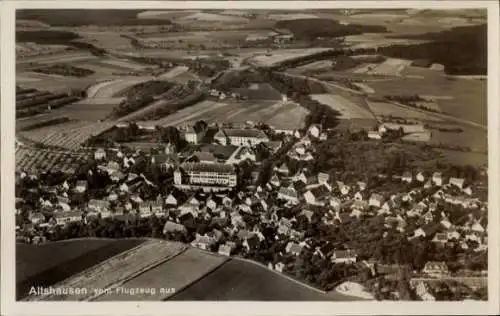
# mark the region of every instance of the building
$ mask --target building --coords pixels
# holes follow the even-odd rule
[[[448,274],[449,272],[448,268],[445,262],[439,262],[429,261],[431,262],[427,262],[422,270],[422,272],[430,276],[436,277],[440,277]]]
[[[449,182],[449,184],[453,185],[459,188],[459,189],[463,189],[464,184],[465,180],[462,178],[460,178],[450,177]]]
[[[357,260],[357,253],[353,250],[350,249],[346,250],[335,250],[332,255],[330,260],[334,263],[355,263]]]
[[[55,220],[57,225],[64,225],[75,222],[78,222],[82,220],[82,214],[84,214],[80,211],[61,211],[63,212],[58,212],[54,214],[54,218]]]
[[[110,206],[110,202],[105,200],[101,200],[93,199],[89,201],[87,205],[89,209],[99,212],[107,211],[108,210]]]
[[[369,131],[368,134],[368,138],[371,139],[379,140],[383,138],[382,137],[378,131]]]
[[[237,183],[237,175],[234,166],[228,164],[214,163],[183,163],[174,173],[174,183],[177,185],[206,186],[215,186],[234,187]]]
[[[45,222],[45,216],[40,212],[29,213],[29,219],[32,224],[35,225]]]
[[[188,127],[184,134],[185,138],[186,141],[193,144],[197,144],[201,142],[206,133],[206,128],[203,128],[202,124],[196,124],[193,126]]]
[[[76,187],[75,185],[74,191],[77,193],[83,193],[87,191],[88,187],[88,182],[85,180],[80,180],[76,182]]]
[[[435,185],[440,186],[443,184],[443,180],[442,173],[440,172],[434,172],[432,175],[432,181]]]
[[[382,195],[374,193],[373,193],[370,198],[369,201],[369,205],[372,206],[380,208],[383,204],[384,203],[384,199]]]
[[[297,204],[299,200],[298,194],[296,190],[293,186],[288,186],[290,187],[281,187],[278,192],[278,199],[285,200],[294,204]]]
[[[171,221],[167,221],[164,226],[163,230],[163,234],[171,233],[174,232],[187,233],[187,231],[186,227],[181,224],[176,223]]]
[[[262,130],[256,129],[221,129],[215,134],[214,139],[223,145],[233,145],[242,146],[247,145],[254,146],[260,143],[265,143],[269,142],[269,138],[267,136]]]
[[[297,256],[299,256],[302,251],[303,248],[304,247],[298,244],[293,242],[289,242],[286,247],[286,249],[285,249],[287,253]]]
[[[304,198],[307,204],[312,205],[325,205],[327,200],[330,195],[329,194],[329,190],[323,185],[321,185],[311,189],[304,193]]]
[[[106,158],[106,151],[104,149],[100,148],[98,149],[94,152],[94,159],[97,160],[101,160],[105,158]]]

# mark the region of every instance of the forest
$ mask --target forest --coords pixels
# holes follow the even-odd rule
[[[410,39],[430,40],[431,42],[421,44],[409,45],[395,45],[387,47],[382,47],[377,51],[386,56],[414,60],[426,60],[431,63],[438,63],[444,65],[446,74],[453,75],[487,75],[487,24],[463,27],[457,27],[446,31],[409,36],[404,37]]]

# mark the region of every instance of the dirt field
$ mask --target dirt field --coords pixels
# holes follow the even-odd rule
[[[229,258],[191,248],[177,256],[125,283],[121,287],[129,289],[140,288],[151,288],[156,289],[155,293],[151,292],[147,294],[131,296],[118,289],[111,294],[98,297],[95,301],[128,301],[132,300],[149,301],[158,301],[168,299],[173,293],[161,293],[160,288],[174,288],[177,293],[187,286],[203,277],[217,267],[225,262]]]
[[[50,295],[39,296],[29,300],[46,301],[58,301],[62,300],[69,301],[75,301],[88,300],[95,294],[92,289],[104,289],[117,285],[134,277],[156,265],[174,256],[185,249],[185,246],[179,243],[173,243],[160,240],[147,240],[137,247],[122,253],[98,264],[53,286],[62,287],[82,288],[87,289],[86,293],[74,294],[58,296]]]
[[[226,301],[230,300],[239,301],[333,301],[354,300],[351,298],[343,295],[330,293],[328,294],[314,290],[301,284],[297,283],[282,275],[271,271],[264,267],[250,262],[233,259],[224,264],[202,279],[170,298],[170,300],[179,301],[195,300],[212,301]]]
[[[341,114],[340,118],[345,119],[362,119],[373,118],[373,116],[370,112],[365,109],[342,96],[333,94],[312,94],[311,97],[312,99],[317,101],[328,106],[333,109],[339,111]]]
[[[30,286],[49,286],[61,281],[114,255],[132,248],[142,243],[142,240],[80,239],[76,240],[68,240],[41,245],[21,244],[16,244],[16,290],[18,299],[23,297],[28,294]]]

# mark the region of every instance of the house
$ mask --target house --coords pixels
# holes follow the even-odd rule
[[[189,163],[184,162],[174,173],[174,185],[201,186],[211,186],[234,187],[237,183],[237,176],[235,167],[233,165],[218,163]]]
[[[37,225],[45,222],[45,216],[40,212],[33,212],[29,214],[29,218],[30,222],[34,225]]]
[[[367,183],[363,181],[358,181],[357,184],[358,187],[361,192],[365,190],[367,186]]]
[[[110,202],[105,200],[92,199],[88,202],[87,206],[88,208],[96,211],[100,213],[101,212],[109,210],[110,204]]]
[[[184,134],[184,135],[186,142],[194,144],[198,144],[203,138],[205,136],[206,132],[207,131],[206,126],[201,126],[204,124],[196,124],[193,126],[188,127]]]
[[[358,201],[362,201],[364,197],[363,198],[363,194],[360,192],[356,192],[353,197],[354,200]]]
[[[88,189],[88,182],[85,180],[79,180],[78,182],[77,180],[74,190],[74,192],[79,193],[85,193]]]
[[[426,237],[427,234],[426,233],[422,228],[417,228],[414,232],[414,236],[411,238]]]
[[[291,203],[296,204],[298,203],[299,199],[296,189],[292,186],[291,185],[287,187],[281,187],[278,192],[278,199],[285,200]]]
[[[411,183],[413,181],[413,177],[411,172],[404,172],[401,179],[404,182]]]
[[[162,172],[165,172],[175,165],[174,161],[171,157],[171,155],[170,155],[162,153],[160,154],[156,154],[151,157],[151,163],[156,166],[159,167]]]
[[[75,222],[81,222],[83,213],[80,211],[63,211],[61,212],[57,212],[55,213],[53,218],[55,219],[57,225],[64,225]]]
[[[279,175],[274,174],[270,179],[269,183],[275,187],[279,187],[281,182],[280,181],[279,177],[277,176]]]
[[[319,172],[317,176],[318,182],[320,184],[328,184],[329,178],[330,178],[329,174],[321,172]]]
[[[432,181],[435,185],[440,186],[443,184],[443,180],[442,173],[440,172],[434,172],[432,175]]]
[[[312,124],[308,129],[308,134],[313,137],[315,138],[319,138],[321,131],[321,126],[317,124]]]
[[[285,264],[281,262],[279,262],[275,264],[274,269],[276,271],[280,273],[283,273],[283,271],[285,268]]]
[[[427,211],[423,216],[424,221],[427,225],[428,224],[434,220],[434,216],[431,210]]]
[[[472,225],[471,228],[471,230],[477,233],[484,233],[485,231],[484,227],[481,225],[479,221],[475,221]]]
[[[465,179],[461,178],[450,177],[449,182],[449,184],[453,185],[459,188],[459,189],[463,189],[463,184],[464,186]]]
[[[332,255],[330,259],[334,263],[356,263],[357,259],[357,254],[354,250],[348,249],[346,250],[334,250]]]
[[[354,200],[352,204],[351,205],[351,209],[356,210],[362,211],[366,209],[368,207],[368,203],[365,201],[358,200]]]
[[[436,233],[433,238],[432,241],[432,242],[437,243],[444,244],[448,242],[448,235],[445,233]]]
[[[101,160],[106,158],[106,151],[102,148],[98,148],[94,153],[94,159],[97,160]]]
[[[174,232],[187,233],[187,230],[185,226],[181,224],[176,223],[171,221],[167,221],[164,226],[163,230],[163,234],[172,233]]]
[[[275,170],[279,173],[285,176],[288,176],[290,171],[289,170],[289,169],[286,163],[282,163],[280,167],[275,167]]]
[[[210,250],[211,248],[216,242],[215,238],[204,235],[196,234],[195,240],[190,244],[194,247],[196,247],[205,250]]]
[[[176,206],[178,205],[178,201],[177,200],[171,192],[165,199],[165,204],[167,208],[177,207]]]
[[[338,181],[337,184],[340,191],[342,195],[346,195],[349,194],[350,190],[350,187],[346,185],[342,182]]]
[[[224,244],[219,245],[218,254],[226,256],[230,256],[236,247],[236,244],[233,242],[227,242]]]
[[[286,247],[285,251],[290,254],[297,256],[302,252],[303,248],[304,247],[298,244],[293,242],[289,242]]]
[[[322,132],[319,137],[319,140],[322,141],[326,141],[328,138],[328,134],[326,132]]]
[[[307,204],[312,205],[325,205],[328,197],[329,195],[329,191],[327,187],[323,185],[321,185],[310,189],[303,194],[304,198]]]
[[[379,209],[382,205],[384,201],[384,199],[382,195],[375,193],[373,193],[370,198],[369,201],[369,206],[378,207]]]
[[[259,246],[260,242],[260,240],[257,236],[256,234],[253,234],[247,238],[244,239],[242,243],[243,248],[248,252],[249,251],[255,249]]]
[[[441,262],[429,261],[431,262],[427,262],[422,270],[422,272],[430,276],[436,277],[440,277],[444,275],[447,275],[449,272],[448,268],[445,262]]]
[[[470,196],[470,194],[471,196],[473,192],[471,187],[469,186],[463,189],[463,191],[464,193]]]
[[[369,139],[373,139],[378,140],[382,139],[382,137],[380,133],[378,132],[380,131],[368,131],[368,135],[367,135]]]
[[[335,209],[336,210],[340,209],[341,203],[340,199],[336,197],[331,197],[329,200],[329,205]]]
[[[269,142],[269,138],[267,136],[262,130],[256,129],[221,129],[215,134],[214,139],[222,145],[228,145],[228,144],[240,146],[247,145],[252,146],[252,147],[260,143],[265,143]]]
[[[416,176],[416,180],[422,183],[425,181],[425,176],[422,172],[418,172]]]
[[[142,219],[143,218],[147,218],[151,216],[152,214],[151,206],[150,202],[144,202],[139,205],[139,213]]]

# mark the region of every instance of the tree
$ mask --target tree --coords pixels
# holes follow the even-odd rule
[[[163,142],[168,142],[172,144],[177,148],[180,148],[181,142],[181,138],[178,129],[172,126],[168,126],[163,129],[163,130],[161,138]]]

